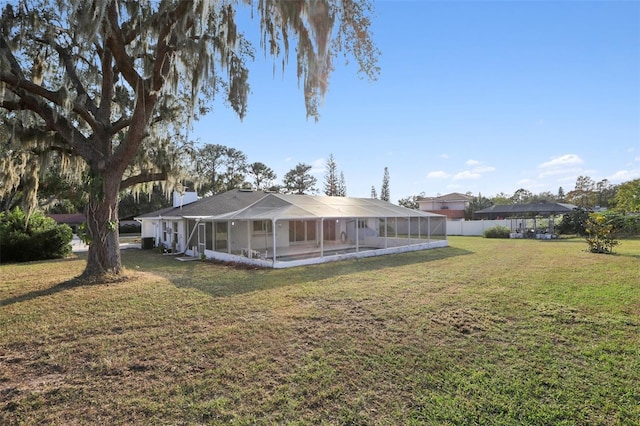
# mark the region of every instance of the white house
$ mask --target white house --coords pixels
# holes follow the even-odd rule
[[[237,189],[188,203],[183,204],[136,217],[141,223],[143,241],[152,238],[156,246],[162,245],[173,253],[280,268],[359,257],[373,256],[448,246],[446,231],[446,216],[409,209],[376,199],[283,194]]]

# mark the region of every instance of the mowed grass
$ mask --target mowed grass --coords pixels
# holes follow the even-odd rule
[[[623,240],[615,255],[587,254],[584,240],[493,240],[469,237],[450,237],[448,248],[283,270],[251,270],[205,262],[181,262],[153,251],[126,250],[122,254],[130,279],[120,283],[75,287],[70,280],[84,270],[84,256],[64,260],[0,266],[0,424],[174,424],[351,424],[632,425],[640,423],[640,240]]]

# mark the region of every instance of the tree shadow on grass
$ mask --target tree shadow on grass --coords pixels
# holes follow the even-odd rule
[[[44,289],[36,290],[26,293],[14,296],[6,299],[0,300],[0,307],[11,305],[17,303],[24,302],[38,298],[51,295],[68,290],[72,288],[76,288],[80,285],[78,280],[74,278]]]
[[[251,268],[244,265],[233,265],[210,262],[186,262],[180,273],[173,272],[168,274],[158,270],[158,275],[162,276],[170,281],[175,287],[196,289],[213,297],[228,297],[257,291],[261,291],[323,280],[342,276],[347,280],[350,275],[366,272],[423,264],[448,258],[472,254],[473,252],[467,250],[449,246],[450,247],[396,254],[338,261],[321,264],[280,269],[262,268]],[[418,268],[415,273],[420,273]]]
[[[125,275],[121,276],[106,277],[99,281],[89,281],[81,276],[75,277],[46,288],[35,290],[22,294],[0,300],[0,307],[11,305],[17,303],[24,302],[38,298],[53,295],[65,291],[83,286],[100,285],[111,285],[126,281],[133,278],[129,275]],[[47,260],[47,262],[64,262],[76,259],[67,258],[66,259],[52,260]]]

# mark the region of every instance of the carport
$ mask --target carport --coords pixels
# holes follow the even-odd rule
[[[565,203],[533,203],[528,204],[496,205],[477,211],[473,214],[474,219],[511,219],[511,227],[512,237],[517,238],[539,238],[543,239],[552,238],[555,234],[555,219],[573,211],[577,206]]]

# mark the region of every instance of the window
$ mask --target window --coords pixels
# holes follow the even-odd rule
[[[289,221],[289,241],[293,242],[316,241],[316,221],[308,221],[300,220],[298,221]]]
[[[172,224],[172,244],[175,248],[177,246],[178,242],[178,222],[174,221]]]
[[[215,250],[218,251],[226,250],[228,247],[228,231],[227,222],[215,222]]]
[[[268,220],[255,220],[257,221],[253,221],[253,233],[265,233],[269,234],[273,232],[273,226],[272,221]]]
[[[362,219],[358,219],[358,227],[359,229],[363,229],[367,228],[367,221]]]
[[[323,221],[323,233],[324,239],[325,241],[336,240],[336,221],[330,219]]]
[[[205,234],[203,240],[205,242],[205,246],[207,250],[214,250],[213,233],[213,226],[212,222],[208,221],[206,221],[204,225],[205,225]]]

